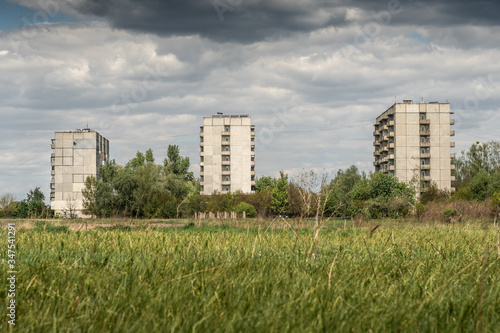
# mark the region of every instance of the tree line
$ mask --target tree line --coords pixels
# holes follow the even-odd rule
[[[419,184],[406,184],[387,174],[362,172],[354,165],[344,170],[340,170],[330,178],[327,174],[303,171],[299,176],[292,178],[282,172],[279,177],[263,176],[256,180],[255,193],[214,193],[208,196],[200,195],[200,183],[189,170],[190,164],[189,158],[181,156],[179,146],[171,145],[167,147],[167,157],[160,164],[156,164],[151,148],[144,153],[140,152],[125,165],[118,165],[114,160],[100,167],[97,178],[88,177],[82,192],[84,200],[84,212],[95,217],[174,218],[192,217],[195,212],[246,212],[249,217],[257,216],[266,217],[274,216],[305,217],[322,216],[347,218],[362,217],[367,219],[389,217],[393,218],[404,217],[414,213],[420,214],[433,203],[448,203],[456,201],[471,201],[483,203],[487,209],[500,210],[500,142],[475,143],[451,162],[456,166],[452,172],[455,177],[455,192],[440,191],[434,183],[423,192],[417,202],[415,188],[419,189]],[[27,192],[27,198],[18,202],[11,194],[0,196],[0,217],[29,218],[52,217],[52,211],[44,203],[45,197],[38,187]]]

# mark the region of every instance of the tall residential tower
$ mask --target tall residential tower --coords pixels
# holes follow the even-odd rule
[[[254,190],[255,180],[255,132],[254,127],[251,123],[251,118],[247,115],[225,115],[219,113],[211,117],[204,117],[200,132],[200,168],[201,194],[209,195],[216,191],[223,193],[239,191],[248,193]]]
[[[51,188],[50,201],[51,199],[51,207],[55,214],[68,216],[71,214],[80,217],[84,215],[82,212],[83,208],[82,191],[85,180],[90,176],[98,177],[99,173],[99,167],[109,160],[109,141],[93,130],[87,129],[78,129],[72,132],[55,132],[55,136],[52,140],[51,148],[53,149],[51,156],[52,179],[50,184]]]
[[[433,181],[440,190],[455,191],[451,183],[454,179],[450,172],[455,167],[450,163],[455,154],[451,154],[450,148],[454,147],[455,143],[450,141],[450,137],[455,135],[450,125],[454,125],[454,120],[450,119],[450,104],[434,102],[428,103],[414,103],[410,100],[406,100],[402,103],[396,103],[383,113],[376,119],[374,135],[375,157],[375,170],[396,176],[399,180],[408,183],[415,181],[415,184],[420,184],[420,192],[426,189]]]

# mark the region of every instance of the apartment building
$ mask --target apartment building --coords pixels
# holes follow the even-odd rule
[[[414,103],[410,100],[406,100],[402,103],[396,103],[380,115],[376,120],[374,133],[375,159],[374,165],[376,171],[390,174],[407,183],[413,182],[416,186],[420,185],[420,192],[425,190],[433,181],[440,190],[455,191],[451,184],[454,179],[451,173],[455,166],[451,164],[451,158],[455,157],[451,152],[451,148],[455,147],[455,143],[450,138],[456,134],[451,128],[455,121],[450,118],[451,112],[449,103]]]
[[[200,174],[201,194],[208,195],[216,191],[223,193],[240,191],[248,193],[254,190],[255,182],[255,128],[251,123],[251,118],[247,115],[226,115],[219,113],[215,115],[203,118],[203,126],[200,127]]]
[[[51,192],[50,197],[52,210],[59,215],[65,216],[74,215],[77,217],[84,217],[83,210],[82,190],[86,179],[90,176],[98,177],[99,167],[109,160],[109,141],[98,133],[87,128],[68,132],[56,132],[51,145],[52,150],[51,159],[51,171],[52,179],[50,184]]]

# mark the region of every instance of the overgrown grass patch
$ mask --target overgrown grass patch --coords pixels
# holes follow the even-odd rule
[[[17,233],[17,279],[18,328],[24,331],[103,331],[126,332],[179,331],[193,332],[228,331],[306,332],[311,331],[440,331],[495,331],[500,325],[500,260],[497,247],[497,229],[486,225],[471,226],[466,224],[425,226],[410,223],[396,227],[388,223],[370,233],[370,225],[359,228],[337,221],[321,231],[317,244],[313,240],[313,230],[306,228],[297,233],[297,228],[260,226],[234,227],[228,224],[202,226],[187,223],[183,228],[132,228],[120,227],[73,231],[55,232],[46,224]],[[7,263],[2,260],[0,278],[6,280]],[[0,246],[6,248],[7,232],[2,229]],[[8,327],[5,319],[1,325],[2,331]],[[6,300],[5,288],[0,295]]]

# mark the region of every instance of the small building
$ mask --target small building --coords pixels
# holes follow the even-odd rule
[[[451,164],[451,158],[456,157],[450,152],[455,145],[450,138],[456,134],[451,128],[455,121],[450,118],[451,112],[449,103],[414,103],[410,100],[406,100],[402,103],[396,103],[376,118],[374,132],[375,160],[374,164],[376,172],[388,173],[396,177],[402,182],[420,184],[420,189],[417,188],[417,193],[424,191],[433,181],[440,190],[454,191],[452,184],[454,177],[450,173],[455,166]]]
[[[82,191],[86,179],[91,176],[98,178],[99,174],[99,169],[103,164],[109,160],[109,141],[98,133],[90,129],[86,128],[68,132],[56,132],[51,145],[52,150],[51,159],[51,177],[50,190],[51,209],[58,215],[70,217],[70,215],[77,217],[84,217]]]
[[[203,118],[203,126],[200,127],[200,174],[201,194],[209,195],[216,191],[222,193],[234,192],[239,191],[246,193],[254,191],[255,181],[255,128],[251,123],[251,118],[247,115],[224,115],[220,112],[219,114]]]

